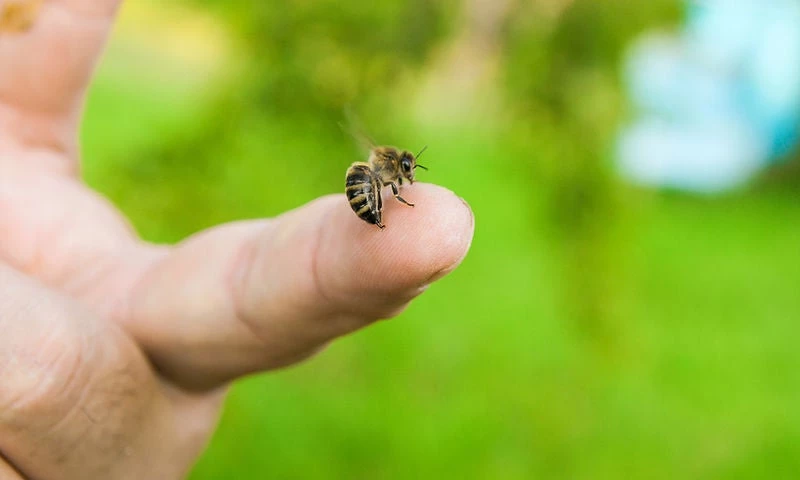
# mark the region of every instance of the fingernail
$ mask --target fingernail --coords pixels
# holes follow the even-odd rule
[[[470,226],[474,229],[475,220],[474,217],[474,213],[471,208],[467,201],[462,197],[459,196],[458,198],[465,207],[469,213],[470,217],[470,222],[471,222]]]

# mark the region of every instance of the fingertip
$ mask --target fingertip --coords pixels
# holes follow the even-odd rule
[[[403,264],[410,284],[423,286],[441,278],[455,269],[464,260],[472,241],[474,230],[474,216],[468,204],[449,189],[431,184],[415,184],[403,194],[413,198],[417,205],[413,209],[405,208],[401,205],[394,205],[387,209],[387,215],[393,215],[396,230],[403,230],[403,235],[398,234],[396,239],[389,240],[400,255],[405,257]]]
[[[403,189],[403,197],[416,206],[410,207],[395,200],[388,191],[384,192],[383,230],[356,217],[344,193],[322,197],[267,222],[257,221],[218,227],[179,247],[148,287],[151,309],[136,316],[154,324],[152,330],[162,334],[149,340],[148,350],[162,371],[194,389],[210,388],[244,373],[287,365],[307,357],[332,339],[367,326],[375,320],[395,317],[432,282],[454,270],[465,257],[472,241],[474,222],[470,207],[450,190],[430,184],[414,184]],[[178,316],[182,321],[165,324],[160,319]]]
[[[344,198],[333,205],[322,240],[319,263],[324,282],[335,292],[359,305],[386,304],[386,308],[393,308],[423,291],[426,286],[450,273],[463,261],[470,247],[474,231],[474,216],[468,204],[449,189],[432,184],[417,183],[404,188],[402,194],[414,207],[404,205],[394,199],[389,192],[385,192],[383,218],[386,228],[380,229],[361,220],[352,212]]]

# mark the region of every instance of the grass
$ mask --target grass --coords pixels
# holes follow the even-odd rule
[[[567,254],[550,232],[537,185],[496,167],[498,159],[518,154],[478,135],[430,131],[426,179],[450,187],[471,203],[477,219],[473,250],[458,270],[429,290],[398,319],[384,322],[335,343],[327,351],[295,368],[242,380],[232,389],[217,435],[191,475],[194,480],[223,478],[384,479],[404,478],[515,479],[544,478],[790,478],[800,470],[800,357],[795,342],[800,310],[800,204],[796,191],[766,186],[709,200],[665,193],[636,192],[627,197],[633,213],[618,246],[620,271],[585,271],[605,282],[619,282],[618,336],[613,356],[594,350],[569,315],[569,296],[563,295],[575,278],[563,273]],[[173,241],[204,225],[249,216],[273,214],[338,189],[341,175],[319,176],[312,185],[275,190],[290,174],[284,159],[305,158],[328,151],[327,139],[310,142],[302,126],[261,118],[244,133],[234,159],[221,157],[219,166],[194,168],[186,158],[170,171],[152,163],[145,154],[163,136],[187,129],[204,101],[202,89],[185,91],[163,82],[143,82],[110,67],[102,71],[91,93],[84,133],[86,180],[116,201],[148,239]],[[273,143],[273,159],[260,157],[261,142]],[[320,172],[338,171],[333,164]]]

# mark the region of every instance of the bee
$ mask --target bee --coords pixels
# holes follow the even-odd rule
[[[382,222],[382,200],[381,191],[387,185],[391,187],[394,197],[402,203],[410,207],[415,206],[400,195],[400,189],[405,179],[412,185],[414,181],[414,172],[417,167],[427,170],[424,166],[417,163],[417,159],[427,147],[423,148],[417,155],[407,151],[388,146],[379,146],[371,149],[367,162],[355,162],[347,169],[345,191],[351,207],[358,217],[370,224],[374,224],[382,230],[386,227]]]

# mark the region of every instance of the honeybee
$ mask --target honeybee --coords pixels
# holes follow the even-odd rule
[[[417,159],[427,147],[423,148],[416,156],[410,152],[387,146],[378,146],[371,149],[367,162],[355,162],[347,169],[345,192],[351,207],[358,217],[370,224],[374,224],[382,230],[386,227],[382,222],[382,201],[381,192],[385,185],[389,185],[396,199],[407,206],[414,207],[414,204],[407,201],[399,193],[404,179],[413,185],[414,179],[414,172],[417,167],[427,170],[424,166],[417,163]]]

